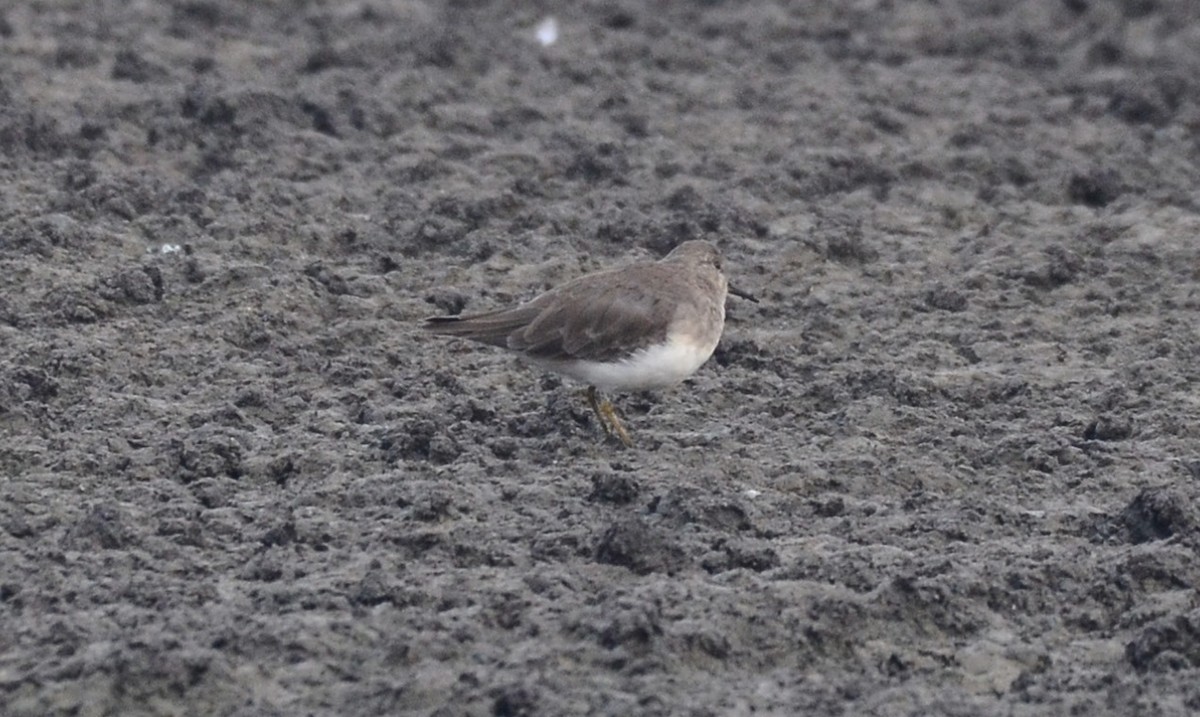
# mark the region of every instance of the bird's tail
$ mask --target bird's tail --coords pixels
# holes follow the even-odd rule
[[[507,349],[509,335],[528,324],[532,317],[520,309],[511,309],[468,316],[460,316],[432,317],[425,320],[421,328],[436,334],[454,336]]]

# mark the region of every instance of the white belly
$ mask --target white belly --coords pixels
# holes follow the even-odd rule
[[[710,358],[716,346],[716,341],[709,345],[701,345],[677,335],[663,344],[639,351],[625,360],[609,363],[590,361],[558,362],[535,362],[542,367],[603,391],[630,391],[669,387],[678,384],[692,374]]]

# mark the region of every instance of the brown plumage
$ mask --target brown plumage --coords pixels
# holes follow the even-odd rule
[[[750,295],[728,287],[718,250],[706,241],[691,241],[681,244],[660,261],[639,263],[581,276],[517,306],[474,315],[427,318],[423,328],[435,333],[460,337],[513,351],[535,364],[589,385],[589,399],[604,423],[607,418],[623,441],[628,438],[607,401],[597,407],[594,389],[623,390],[667,387],[685,379],[710,357],[723,331],[726,291],[754,300]],[[602,415],[606,404],[612,416]]]

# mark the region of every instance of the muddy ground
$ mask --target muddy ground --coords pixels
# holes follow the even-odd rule
[[[1186,715],[1200,710],[1200,6],[1190,0],[775,3],[497,3],[19,0],[0,9],[0,710],[3,715],[679,715]],[[764,299],[758,306],[730,299],[727,331],[715,358],[678,391],[617,397],[638,445],[606,443],[575,388],[499,352],[418,332],[421,316],[501,306],[591,269],[654,256],[691,237],[719,243],[735,280]],[[548,14],[558,18],[558,41],[543,47],[535,30]]]

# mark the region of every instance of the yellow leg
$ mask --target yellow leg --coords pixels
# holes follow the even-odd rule
[[[632,447],[633,443],[630,436],[620,420],[614,406],[611,401],[605,400],[600,405],[600,409],[607,417],[611,424],[612,430],[626,447]]]
[[[595,413],[606,436],[616,435],[626,447],[632,447],[632,440],[619,418],[613,404],[608,400],[598,401],[596,388],[589,386],[586,396],[590,406]]]
[[[597,393],[595,387],[589,386],[585,393],[587,399],[589,404],[596,416],[606,436],[611,435],[611,430],[597,400]]]

